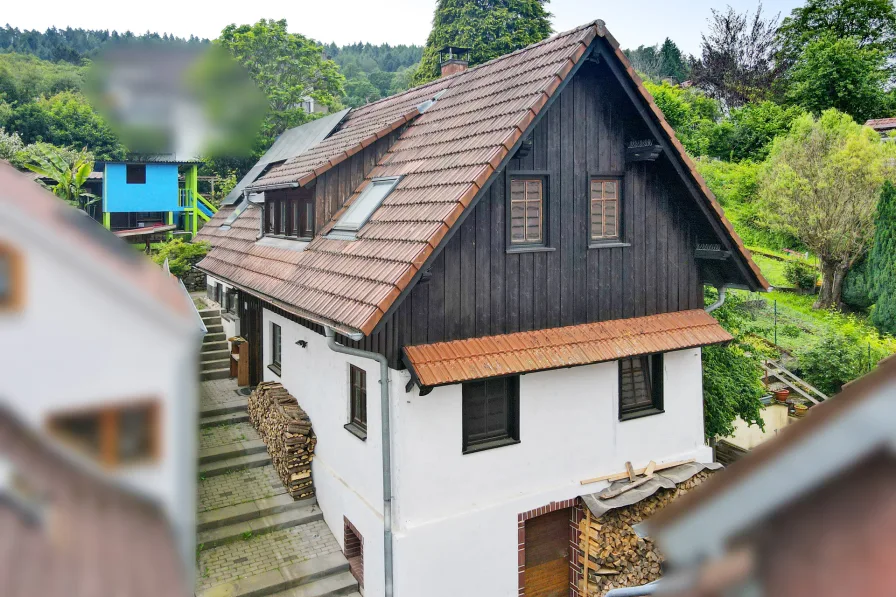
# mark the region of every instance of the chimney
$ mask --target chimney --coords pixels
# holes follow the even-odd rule
[[[455,74],[464,71],[468,68],[469,61],[468,61],[470,49],[454,46],[446,46],[439,51],[441,75],[443,77]]]

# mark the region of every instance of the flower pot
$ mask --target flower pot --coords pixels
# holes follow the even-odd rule
[[[808,406],[797,402],[794,406],[794,412],[797,417],[801,417],[805,416],[808,411]]]
[[[777,402],[784,403],[790,395],[790,391],[786,388],[784,389],[778,390],[774,392],[774,396]]]

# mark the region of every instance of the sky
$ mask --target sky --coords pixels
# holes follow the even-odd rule
[[[123,3],[118,0],[92,0],[86,10],[84,3],[56,0],[44,0],[37,11],[34,4],[10,0],[4,3],[1,19],[13,27],[43,30],[52,26],[125,31],[171,33],[185,38],[191,34],[206,38],[215,38],[224,26],[231,23],[253,23],[262,18],[287,19],[290,30],[327,43],[334,41],[339,45],[362,41],[378,44],[424,44],[430,29],[435,0],[245,0],[190,1],[156,0],[144,3]],[[552,0],[548,5],[555,31],[564,31],[598,18],[603,19],[610,30],[624,48],[661,43],[668,35],[687,53],[699,54],[701,33],[712,8],[722,10],[729,4],[739,11],[755,11],[758,0],[630,0],[626,2],[598,0]],[[787,16],[793,8],[802,4],[802,0],[764,0],[764,14]]]

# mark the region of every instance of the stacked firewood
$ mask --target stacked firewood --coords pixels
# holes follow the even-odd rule
[[[587,587],[579,587],[584,597],[601,597],[614,588],[640,586],[661,578],[661,564],[664,558],[650,538],[640,538],[631,527],[649,518],[672,501],[702,483],[711,473],[704,471],[678,485],[676,489],[661,489],[655,494],[635,504],[622,508],[611,510],[599,518],[594,518],[586,510],[586,516],[580,524],[580,549],[588,556],[586,581]]]
[[[266,445],[274,466],[289,494],[296,499],[312,497],[315,493],[311,473],[311,462],[317,440],[308,415],[301,409],[296,400],[279,382],[261,382],[252,393],[248,402],[248,410],[251,422],[258,431]]]

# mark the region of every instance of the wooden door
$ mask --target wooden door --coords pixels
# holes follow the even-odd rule
[[[567,508],[530,519],[525,523],[525,561],[524,584],[526,597],[566,597],[569,593],[569,539],[571,510]]]
[[[263,340],[262,319],[262,307],[258,299],[241,291],[239,296],[240,304],[240,314],[241,336],[247,340],[249,357],[249,384],[253,389],[262,379],[263,355],[262,344]]]

